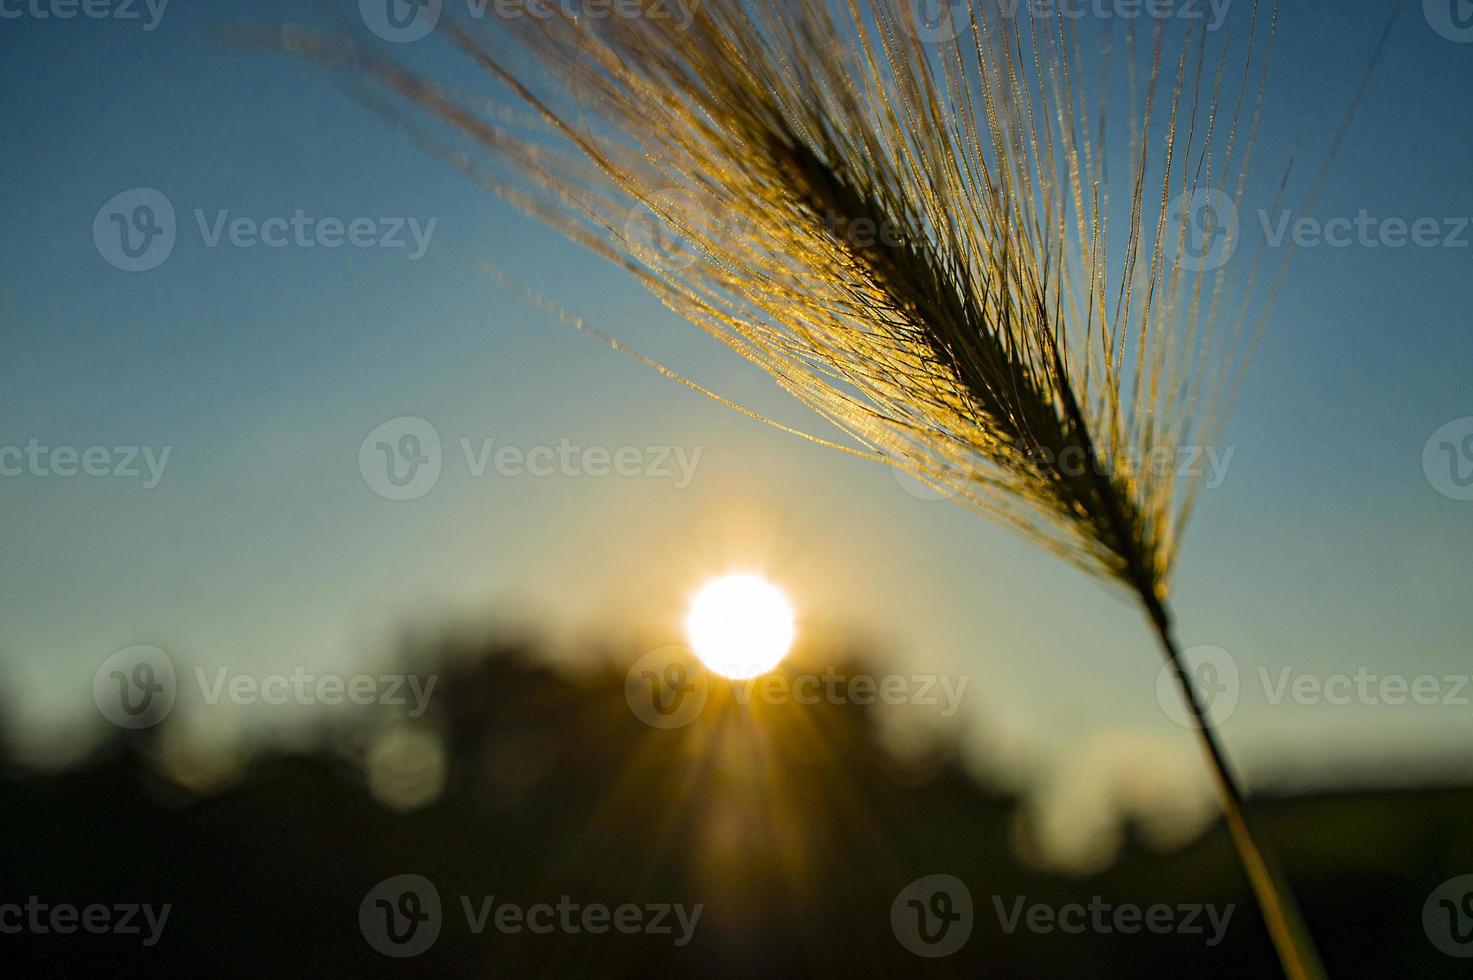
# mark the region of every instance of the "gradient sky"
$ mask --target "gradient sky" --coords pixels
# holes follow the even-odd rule
[[[1086,740],[1139,739],[1192,751],[1156,702],[1157,654],[1138,614],[1078,573],[951,503],[917,498],[886,469],[822,450],[729,411],[582,337],[474,270],[483,259],[726,396],[814,432],[832,435],[745,362],[672,316],[625,277],[496,201],[421,152],[323,75],[285,57],[225,49],[209,33],[242,19],[269,25],[303,17],[298,4],[228,5],[172,0],[154,31],[126,20],[0,19],[0,323],[0,445],[173,447],[159,487],[124,478],[0,477],[0,666],[6,710],[28,740],[93,721],[92,672],[115,649],[159,645],[179,662],[254,671],[347,670],[387,661],[406,629],[506,613],[573,639],[613,627],[676,643],[685,597],[703,578],[730,568],[760,568],[790,590],[805,621],[853,628],[895,654],[903,670],[971,674],[967,713],[999,753],[1065,771]],[[1460,248],[1307,249],[1299,253],[1225,440],[1235,451],[1225,484],[1205,492],[1176,577],[1181,639],[1228,649],[1243,671],[1243,699],[1222,733],[1249,780],[1387,771],[1468,775],[1473,706],[1269,705],[1256,673],[1469,674],[1473,503],[1440,495],[1422,472],[1423,447],[1438,427],[1473,413],[1473,230]],[[1405,10],[1316,213],[1450,219],[1473,216],[1473,45],[1440,37],[1416,2]],[[1267,185],[1277,182],[1302,131],[1301,173],[1320,162],[1383,24],[1384,3],[1288,2],[1260,154]],[[515,445],[679,446],[703,452],[691,487],[660,479],[470,477],[460,456],[459,438]],[[437,219],[428,252],[415,262],[401,249],[206,248],[192,213],[289,217],[298,207],[311,217]],[[358,446],[377,424],[400,415],[430,419],[445,442],[445,471],[432,493],[408,503],[381,499],[359,476]],[[161,267],[136,275],[112,268],[93,245],[92,220],[109,197],[136,186],[161,190],[178,213],[178,243]],[[284,716],[255,714],[248,722],[270,729]],[[1245,250],[1262,235],[1247,219]]]

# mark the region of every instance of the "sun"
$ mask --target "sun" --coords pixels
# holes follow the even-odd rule
[[[790,602],[779,588],[760,576],[751,574],[732,574],[714,580],[703,586],[693,599],[686,620],[686,631],[691,646],[707,668],[716,673],[732,679],[748,679],[770,671],[786,655],[795,637],[795,616]]]

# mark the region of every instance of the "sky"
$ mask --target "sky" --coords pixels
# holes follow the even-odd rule
[[[1064,782],[1152,746],[1165,753],[1194,751],[1156,694],[1160,660],[1139,613],[1070,567],[877,465],[824,450],[722,407],[577,333],[477,270],[484,261],[734,401],[820,435],[835,436],[739,357],[673,316],[623,275],[506,206],[419,149],[327,76],[287,57],[222,45],[219,28],[333,18],[286,2],[94,6],[116,16],[57,19],[43,0],[0,0],[0,325],[0,468],[28,447],[70,447],[105,477],[11,468],[0,482],[0,677],[11,734],[40,754],[64,733],[95,724],[92,677],[107,656],[136,644],[161,647],[179,664],[254,673],[370,670],[390,662],[403,637],[456,621],[530,624],[568,647],[616,631],[652,645],[680,642],[683,606],[701,581],[729,569],[758,570],[787,589],[809,631],[848,630],[893,657],[896,671],[969,676],[964,738],[1011,778]],[[1221,485],[1205,490],[1173,583],[1182,643],[1227,650],[1240,676],[1238,704],[1219,730],[1250,784],[1380,778],[1467,779],[1473,719],[1468,614],[1473,503],[1448,474],[1473,470],[1473,341],[1467,315],[1473,298],[1473,124],[1473,41],[1431,0],[1407,3],[1314,213],[1326,218],[1436,219],[1436,244],[1300,248],[1223,442],[1233,452]],[[1322,161],[1385,21],[1383,3],[1287,3],[1259,153],[1265,187],[1278,182],[1293,153],[1300,177]],[[1436,677],[1435,704],[1273,696],[1288,677]],[[155,268],[130,272],[112,218],[148,201],[140,187],[162,194],[177,217],[173,247]],[[380,442],[422,449],[431,436],[442,444],[431,489],[366,478]],[[292,715],[258,706],[229,721],[256,729],[291,728]],[[345,241],[337,248],[299,245],[291,221]],[[370,41],[350,4],[335,23]],[[1244,215],[1245,244],[1266,234],[1256,215]],[[627,475],[603,474],[621,449]]]

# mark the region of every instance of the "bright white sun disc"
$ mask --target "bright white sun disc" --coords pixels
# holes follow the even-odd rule
[[[692,602],[686,620],[686,631],[691,646],[708,669],[732,679],[748,679],[771,670],[789,651],[795,636],[794,612],[783,591],[758,575],[734,574],[714,580],[702,587]]]

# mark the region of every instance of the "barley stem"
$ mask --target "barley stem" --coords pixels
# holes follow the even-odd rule
[[[1156,595],[1142,593],[1142,600],[1177,682],[1178,687],[1196,722],[1195,726],[1219,792],[1227,825],[1249,878],[1271,937],[1288,980],[1325,980],[1325,972],[1287,880],[1275,863],[1267,845],[1250,825],[1242,794],[1199,696],[1192,684],[1172,629],[1170,617],[1162,601]]]

